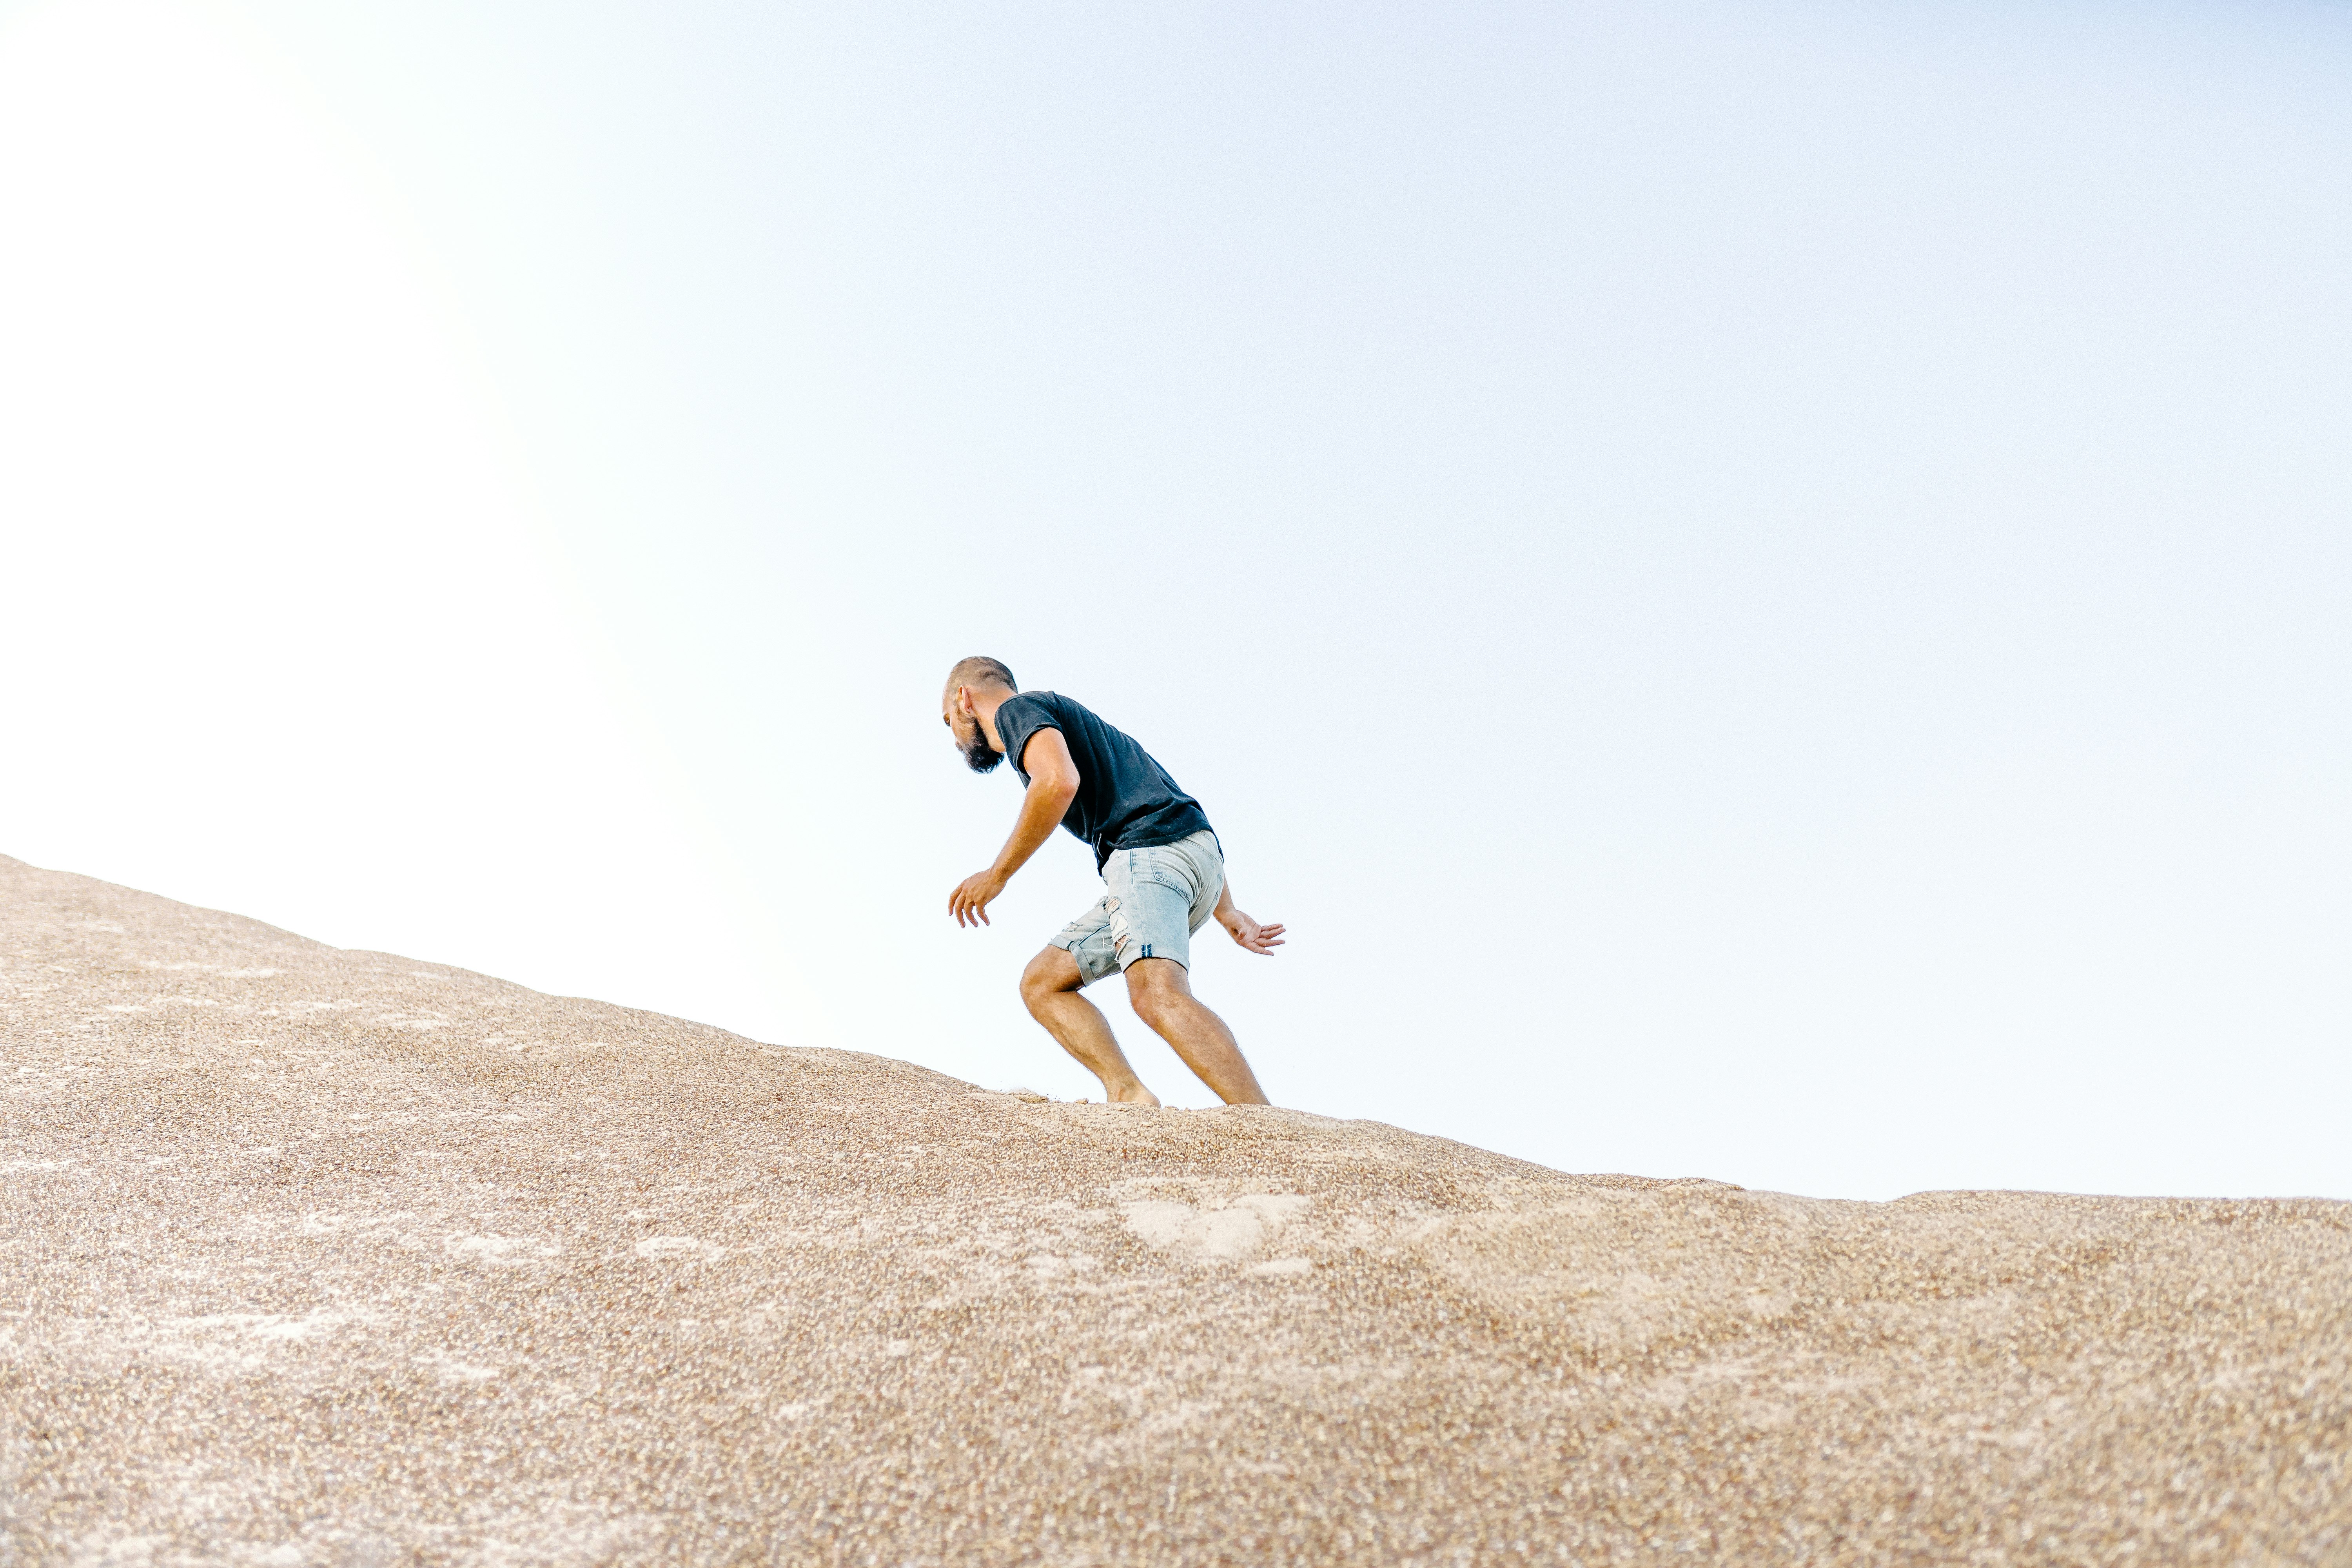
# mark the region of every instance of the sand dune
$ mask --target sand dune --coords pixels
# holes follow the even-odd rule
[[[0,1564],[786,1563],[2352,1563],[2352,1205],[1934,1194],[1884,1205],[1815,1201],[1704,1182],[1565,1174],[1395,1129],[1275,1110],[1144,1112],[1024,1101],[878,1057],[796,1049],[388,955],[333,950],[246,920],[0,860]]]

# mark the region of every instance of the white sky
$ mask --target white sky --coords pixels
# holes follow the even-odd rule
[[[1283,1103],[1436,1131],[1570,1169],[1689,1174],[1840,1197],[1958,1186],[2352,1195],[2352,12],[2314,5],[851,6],[0,2],[0,851],[247,913],[310,934],[1074,1098],[1095,1087],[1021,1012],[1019,965],[1098,891],[1083,846],[1057,837],[974,935],[942,911],[1010,826],[1015,786],[964,773],[935,715],[945,665],[982,650],[1132,730],[1210,809],[1244,907],[1295,934],[1271,962],[1204,933],[1195,973]],[[1181,1104],[1208,1097],[1124,1009],[1103,995],[1148,1081]]]

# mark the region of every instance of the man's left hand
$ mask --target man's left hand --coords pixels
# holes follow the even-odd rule
[[[1285,944],[1285,926],[1279,923],[1261,924],[1225,901],[1217,911],[1217,917],[1234,941],[1246,951],[1262,955],[1270,955],[1274,948]]]
[[[968,878],[956,888],[950,896],[950,910],[960,926],[989,923],[985,908],[1003,892],[1008,879],[993,868]]]

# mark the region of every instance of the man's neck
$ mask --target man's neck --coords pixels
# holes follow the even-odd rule
[[[992,687],[982,689],[972,689],[970,694],[975,712],[983,731],[995,750],[1003,753],[1006,747],[996,727],[995,715],[1001,705],[1017,693]]]

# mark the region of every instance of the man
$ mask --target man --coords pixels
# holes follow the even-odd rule
[[[1059,824],[1093,847],[1108,892],[1029,963],[1021,993],[1034,1017],[1102,1082],[1108,1102],[1158,1106],[1160,1102],[1136,1077],[1102,1014],[1078,992],[1116,967],[1124,973],[1133,1010],[1228,1104],[1265,1104],[1266,1100],[1227,1026],[1192,995],[1189,981],[1189,937],[1213,915],[1244,950],[1266,956],[1284,942],[1281,924],[1261,925],[1235,907],[1223,873],[1221,847],[1202,809],[1139,745],[1079,703],[1048,691],[1020,692],[1010,669],[995,659],[979,657],[960,660],[947,680],[941,713],[970,768],[984,774],[1008,757],[1027,788],[1013,831],[992,867],[958,885],[949,905],[960,926],[987,922],[987,907]]]

